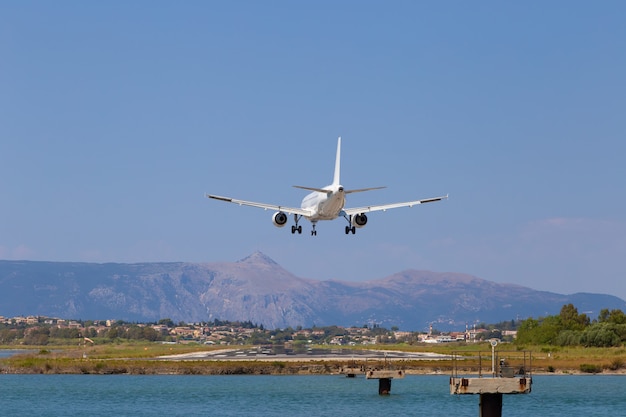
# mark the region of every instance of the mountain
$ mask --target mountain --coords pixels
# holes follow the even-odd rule
[[[538,291],[517,285],[495,283],[465,274],[407,270],[385,278],[363,282],[321,281],[299,278],[290,273],[264,254],[257,252],[235,263],[139,263],[135,264],[14,261],[0,261],[0,316],[37,315],[77,319],[117,319],[148,322],[165,318],[188,322],[210,321],[214,319],[249,321],[271,328],[324,326],[330,325],[361,326],[372,322],[387,327],[395,325],[404,330],[423,330],[433,321],[440,330],[464,327],[466,323],[484,322],[494,323],[513,319],[557,314],[564,304],[572,303],[582,312],[590,312],[591,317],[603,308],[626,310],[626,301],[610,295],[580,293],[569,295]]]

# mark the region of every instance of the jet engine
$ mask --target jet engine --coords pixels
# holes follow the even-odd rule
[[[364,227],[367,223],[367,216],[362,213],[352,216],[351,223],[354,227],[360,228]]]
[[[273,224],[277,227],[284,227],[288,220],[287,216],[284,212],[280,211],[274,214],[272,218]]]

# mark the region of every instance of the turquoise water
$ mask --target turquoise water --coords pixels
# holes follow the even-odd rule
[[[155,376],[95,375],[0,375],[0,416],[155,416],[159,415],[168,416],[354,416],[478,416],[478,395],[455,396],[449,395],[448,376],[407,376],[404,380],[393,380],[391,396],[378,396],[378,381],[361,378],[351,379],[339,376]],[[545,417],[554,416],[580,417],[599,416],[626,416],[626,376],[535,376],[531,395],[504,395],[503,416]]]
[[[30,351],[28,350],[8,350],[0,349],[0,358],[10,357],[11,356],[22,353],[26,353]]]

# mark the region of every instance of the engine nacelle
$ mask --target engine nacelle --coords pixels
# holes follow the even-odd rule
[[[352,216],[351,224],[355,227],[360,228],[364,227],[367,223],[368,220],[366,215],[362,213],[355,215]]]
[[[280,211],[274,214],[272,218],[273,224],[278,227],[284,227],[288,220],[287,216],[284,212]]]

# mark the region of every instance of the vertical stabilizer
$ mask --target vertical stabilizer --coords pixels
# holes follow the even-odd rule
[[[341,137],[339,137],[338,140],[336,156],[334,175],[333,181],[333,185],[340,185],[340,165],[341,143]]]

